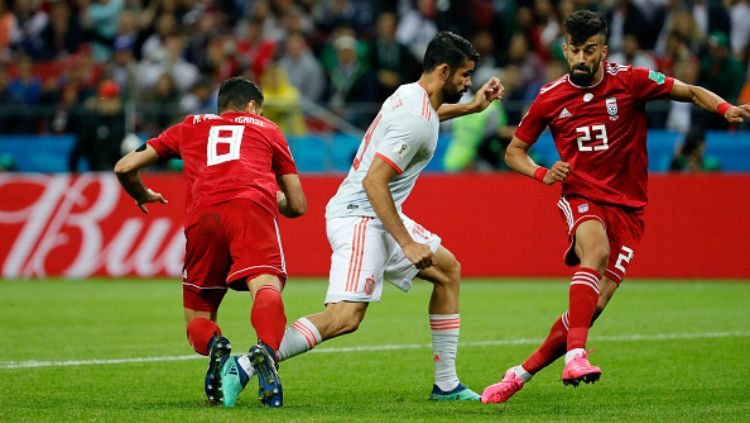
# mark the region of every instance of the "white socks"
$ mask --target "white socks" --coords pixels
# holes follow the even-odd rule
[[[573,359],[576,355],[583,354],[586,352],[583,348],[576,348],[567,352],[565,358],[565,364],[566,364]]]
[[[444,392],[449,392],[455,388],[460,383],[456,372],[455,363],[460,325],[460,314],[429,314],[431,328],[435,373],[435,385]]]
[[[294,322],[293,324],[286,328],[283,338],[277,353],[279,357],[279,361],[282,361],[312,349],[316,345],[322,341],[319,331],[311,321],[303,317]]]
[[[519,365],[515,367],[514,368],[514,373],[521,378],[521,379],[524,383],[530,380],[533,376],[534,375],[530,373],[525,370],[522,366],[523,365]]]

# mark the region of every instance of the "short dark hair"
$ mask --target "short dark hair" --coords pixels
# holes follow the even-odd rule
[[[575,45],[583,44],[586,40],[595,35],[600,34],[607,38],[607,24],[603,17],[600,13],[587,10],[576,10],[570,14],[565,23],[566,33],[571,36],[571,43]]]
[[[440,31],[429,43],[424,56],[423,65],[423,72],[429,72],[433,70],[440,64],[447,64],[452,70],[463,64],[465,58],[476,63],[479,59],[479,54],[468,40],[450,31]]]
[[[255,82],[241,77],[233,77],[223,81],[220,87],[218,95],[218,109],[221,114],[227,110],[244,110],[247,103],[253,100],[260,106],[263,104],[264,98],[261,88]]]

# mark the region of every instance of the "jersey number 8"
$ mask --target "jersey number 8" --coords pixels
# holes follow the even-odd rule
[[[240,159],[240,147],[245,127],[242,125],[217,125],[210,128],[207,146],[207,166],[211,166],[234,160]],[[222,148],[227,152],[219,153],[219,144],[227,144],[228,149]]]
[[[586,126],[576,128],[576,132],[583,134],[577,138],[578,146],[579,151],[583,152],[592,151],[600,151],[609,149],[607,134],[605,125],[594,125],[590,127]],[[594,145],[594,143],[590,143],[592,132],[594,133],[594,139],[602,142],[601,143]]]

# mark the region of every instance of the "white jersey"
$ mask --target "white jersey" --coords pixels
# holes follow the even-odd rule
[[[364,136],[348,174],[335,195],[329,202],[326,209],[326,218],[361,216],[377,217],[361,184],[375,158],[379,157],[395,169],[398,173],[388,184],[397,210],[400,215],[402,205],[411,192],[418,176],[433,157],[437,143],[439,128],[439,118],[437,112],[432,106],[426,91],[417,83],[412,83],[401,86],[386,100]]]

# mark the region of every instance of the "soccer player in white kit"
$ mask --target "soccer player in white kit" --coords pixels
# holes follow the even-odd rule
[[[400,86],[385,102],[364,136],[349,173],[326,208],[327,235],[333,251],[325,311],[299,319],[286,329],[278,354],[280,361],[305,352],[324,340],[355,331],[364,317],[368,304],[380,300],[385,279],[407,292],[415,276],[433,283],[429,314],[434,354],[435,378],[431,399],[479,400],[479,395],[460,383],[455,367],[460,321],[458,298],[461,266],[451,252],[441,245],[441,239],[402,213],[401,206],[411,192],[419,175],[433,156],[437,141],[440,121],[464,114],[484,110],[494,99],[501,99],[503,87],[494,77],[480,89],[470,104],[443,104],[457,102],[471,85],[471,75],[479,56],[468,40],[449,32],[441,32],[428,44],[423,63],[423,73],[418,82]],[[242,357],[234,357],[225,368],[222,384],[235,392],[246,379],[235,375],[243,373],[252,377],[252,370]]]

